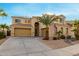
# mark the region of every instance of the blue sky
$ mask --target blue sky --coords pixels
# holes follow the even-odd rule
[[[39,16],[44,13],[56,14],[57,15],[61,14],[65,15],[66,19],[66,20],[70,20],[79,19],[79,4],[77,3],[72,4],[74,3],[0,3],[0,8],[3,9],[4,9],[4,10],[8,15],[8,17],[2,17],[4,18],[0,17],[1,21],[0,19],[0,25],[2,23],[11,24],[12,22],[11,16],[30,16],[28,17],[35,16]]]

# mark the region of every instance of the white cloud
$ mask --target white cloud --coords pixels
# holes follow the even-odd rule
[[[49,12],[45,12],[42,14],[46,14],[53,15],[55,13]]]

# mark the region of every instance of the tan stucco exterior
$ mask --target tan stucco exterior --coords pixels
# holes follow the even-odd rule
[[[28,33],[31,33],[31,35],[30,36],[35,36],[35,23],[39,23],[39,31],[38,32],[39,32],[39,36],[44,36],[43,31],[45,31],[45,25],[43,25],[43,24],[38,22],[37,17],[41,17],[41,16],[34,16],[30,18],[27,18],[27,17],[18,17],[18,16],[12,16],[11,36],[17,36],[15,35],[15,32],[19,33],[18,35],[20,34],[21,31],[25,31],[25,30],[22,30],[22,27],[23,29],[27,29],[30,28],[30,30],[31,32]],[[72,26],[67,23],[66,22],[64,16],[62,22],[60,22],[61,20],[59,19],[53,22],[49,27],[49,36],[52,37],[55,35],[55,26],[57,28],[57,31],[61,30],[61,28],[63,28],[63,33],[64,35],[67,35],[67,34],[70,35],[74,32],[71,31],[71,28]],[[15,28],[18,28],[18,30],[19,32],[15,31]],[[19,19],[20,21],[17,22],[16,19]],[[66,33],[66,29],[68,29],[68,33]],[[25,33],[25,36],[29,36]],[[26,30],[26,32],[29,30]],[[44,32],[44,33],[46,33]],[[21,29],[21,30],[20,29]],[[44,30],[43,30],[44,29]],[[24,33],[24,32],[23,32]],[[21,35],[22,35],[22,34]],[[23,35],[24,35],[24,34]]]

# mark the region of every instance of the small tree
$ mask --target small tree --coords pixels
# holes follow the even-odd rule
[[[8,16],[6,12],[2,9],[0,9],[0,17],[7,17]]]
[[[74,30],[74,34],[77,40],[79,40],[79,20],[75,20],[74,23],[75,30],[74,28],[73,32]]]
[[[43,16],[38,18],[39,22],[43,23],[42,24],[46,26],[46,36],[45,34],[44,40],[49,40],[49,27],[54,20],[54,17],[47,15],[41,15]]]
[[[5,24],[1,24],[0,27],[1,28],[2,28],[3,33],[5,28],[6,29],[9,27]]]
[[[62,35],[62,31],[59,31],[56,33],[58,38],[59,40],[61,35]]]
[[[9,30],[10,30],[10,28],[7,24],[6,29]]]
[[[0,16],[7,16],[7,12],[6,14],[5,11],[2,9],[0,9]]]

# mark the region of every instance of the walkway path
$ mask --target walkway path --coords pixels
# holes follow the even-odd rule
[[[39,41],[39,39],[42,39],[40,38],[36,37],[38,38],[29,37],[25,38],[27,37],[12,37],[8,39],[0,46],[0,55],[3,56],[68,56],[72,55],[77,54],[79,53],[79,44],[78,44],[68,47],[60,49],[55,49],[55,50],[48,47],[44,44]]]
[[[53,56],[73,56],[77,54],[79,54],[79,44],[75,44],[77,45],[74,45],[67,47],[59,49],[56,49],[51,52],[54,53]]]

